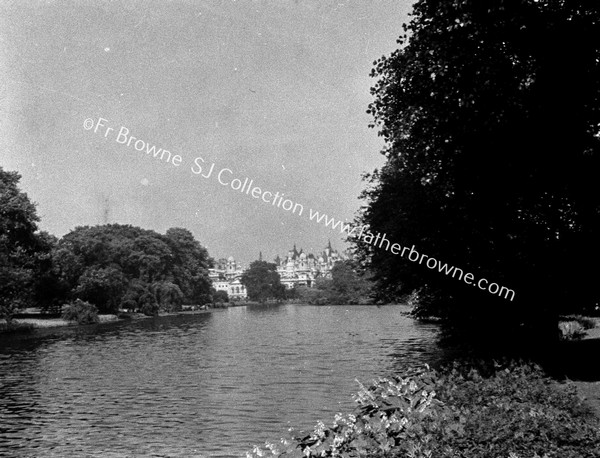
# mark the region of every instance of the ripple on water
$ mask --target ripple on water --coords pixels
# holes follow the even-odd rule
[[[365,382],[386,375],[405,364],[422,362],[437,355],[434,326],[416,326],[402,314],[402,307],[319,307],[286,305],[269,307],[240,307],[208,314],[179,316],[44,332],[0,342],[0,456],[89,457],[193,456],[228,457],[242,456],[252,445],[284,436],[288,427],[311,428],[319,418],[329,422],[336,412],[350,410],[353,405],[351,396],[358,388],[355,379]]]

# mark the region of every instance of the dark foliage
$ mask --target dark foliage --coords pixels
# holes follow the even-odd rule
[[[358,271],[354,261],[347,260],[338,262],[331,268],[331,278],[317,278],[316,283],[314,287],[299,287],[294,289],[294,294],[292,298],[311,305],[342,305],[373,304],[371,297],[372,291],[372,285],[367,275]]]
[[[65,306],[62,314],[62,318],[68,321],[75,321],[79,324],[91,324],[99,322],[98,311],[96,306],[77,298],[76,300],[66,305]]]
[[[378,81],[372,90],[375,100],[368,108],[386,144],[383,152],[387,160],[383,167],[368,177],[371,186],[363,193],[368,202],[358,220],[403,246],[415,246],[421,252],[516,291],[512,302],[381,249],[358,241],[356,248],[360,262],[372,268],[381,299],[394,299],[418,290],[420,298],[418,314],[439,316],[466,330],[487,327],[480,337],[495,339],[506,333],[555,340],[558,311],[570,312],[594,308],[600,300],[597,284],[598,267],[581,260],[599,258],[600,198],[596,185],[600,162],[600,9],[585,1],[491,1],[461,0],[450,2],[423,0],[416,2],[412,19],[399,41],[400,49],[376,61],[372,74]]]
[[[177,228],[169,229],[165,235],[131,226],[114,224],[110,225],[77,228],[62,238],[53,252],[54,260],[53,267],[57,282],[72,296],[93,302],[102,313],[114,313],[120,308],[138,310],[153,316],[160,310],[169,312],[180,311],[182,303],[198,303],[209,295],[210,289],[208,270],[211,260],[206,251],[193,237],[188,230]]]
[[[227,292],[225,291],[220,290],[215,292],[213,295],[213,301],[216,302],[221,302],[225,303],[229,302],[229,298]]]
[[[43,279],[43,274],[53,243],[52,237],[45,233],[38,232],[37,223],[38,219],[35,206],[29,199],[27,195],[19,190],[18,183],[21,177],[18,173],[4,171],[0,166],[0,318],[4,318],[9,326],[14,314],[27,305],[31,304],[35,299],[35,290]]]
[[[283,300],[285,296],[285,287],[281,284],[280,277],[276,270],[276,264],[259,260],[251,263],[250,267],[242,275],[241,281],[246,288],[249,299],[253,301],[257,301],[262,303],[269,299]]]

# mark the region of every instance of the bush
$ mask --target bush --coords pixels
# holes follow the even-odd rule
[[[579,315],[570,315],[563,318],[566,321],[575,321],[581,325],[584,330],[588,330],[592,329],[596,327],[596,321],[592,318],[586,317]]]
[[[155,295],[148,291],[142,295],[139,300],[139,309],[144,315],[151,316],[158,316],[159,312],[159,305],[156,301]]]
[[[125,313],[131,312],[135,312],[137,309],[138,305],[136,301],[131,299],[125,299],[127,300],[123,300],[119,306],[119,310],[128,311]]]
[[[162,281],[160,282],[156,282],[151,285],[151,290],[159,307],[159,310],[170,313],[181,312],[184,296],[179,287],[171,282]]]
[[[494,365],[457,364],[438,372],[427,367],[420,369],[410,369],[400,376],[389,378],[381,378],[368,387],[363,386],[356,397],[357,407],[352,414],[345,416],[337,414],[331,427],[319,422],[312,433],[281,440],[278,444],[265,444],[273,456],[300,457],[370,457],[449,458],[453,457],[480,458],[496,457],[501,458],[596,458],[600,452],[600,422],[578,398],[573,386],[557,387],[534,366],[523,364]],[[266,456],[264,448],[256,447],[247,456]]]
[[[141,313],[142,313],[147,316],[158,316],[159,312],[159,307],[157,303],[147,302],[145,302],[141,307],[140,309]]]
[[[559,323],[559,330],[561,334],[562,339],[568,340],[572,340],[581,339],[586,334],[585,329],[578,321],[568,321]]]
[[[215,302],[219,302],[224,303],[229,302],[228,292],[221,290],[218,291],[215,291],[214,295],[213,293],[213,301]]]
[[[98,311],[96,306],[80,299],[76,299],[75,301],[68,304],[65,307],[62,314],[62,318],[68,321],[75,321],[79,324],[91,324],[99,322]]]

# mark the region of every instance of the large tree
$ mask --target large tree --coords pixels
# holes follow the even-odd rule
[[[276,264],[259,260],[251,263],[249,268],[243,274],[241,280],[242,284],[246,287],[248,296],[251,300],[263,303],[268,299],[275,299],[279,300],[283,299],[285,292],[285,287],[281,284],[280,277],[276,270]]]
[[[122,307],[129,309],[143,309],[150,314],[155,314],[160,309],[167,311],[178,310],[183,302],[198,303],[210,296],[210,282],[208,276],[208,268],[213,262],[206,251],[188,230],[177,228],[169,229],[165,235],[129,225],[109,225],[79,227],[64,236],[54,250],[54,267],[59,284],[66,285],[72,296],[86,300],[96,305],[101,312],[111,313]]]
[[[40,236],[37,232],[37,223],[38,219],[35,207],[26,194],[19,190],[18,185],[21,176],[16,172],[4,171],[0,166],[0,318],[4,318],[9,324],[17,311],[29,303],[32,297],[33,275],[38,264],[38,256],[44,245],[45,235]]]
[[[370,185],[363,195],[368,200],[358,222],[369,225],[372,232],[386,233],[387,239],[458,267],[516,292],[513,300],[502,298],[369,243],[357,242],[356,250],[362,262],[371,265],[381,293],[388,298],[419,290],[420,313],[439,315],[452,324],[481,330],[493,337],[494,326],[509,333],[512,325],[538,338],[556,336],[556,314],[563,310],[581,310],[595,306],[600,298],[597,286],[598,266],[584,261],[599,259],[600,194],[596,184],[600,170],[600,10],[594,3],[581,0],[486,0],[420,0],[415,4],[412,18],[398,41],[400,49],[376,61],[372,75],[377,78],[369,111],[385,143],[386,164],[370,176]]]
[[[314,287],[302,287],[296,288],[296,296],[302,301],[315,305],[334,304],[340,305],[345,304],[353,305],[360,304],[368,304],[372,303],[371,297],[371,290],[372,286],[367,272],[360,272],[354,260],[337,261],[332,268],[330,278],[322,277],[317,278]]]
[[[214,262],[210,257],[207,250],[197,241],[189,230],[182,228],[172,228],[167,230],[165,238],[173,254],[172,281],[180,287],[186,302],[193,304],[203,303],[210,293],[211,283],[208,273],[208,269]]]

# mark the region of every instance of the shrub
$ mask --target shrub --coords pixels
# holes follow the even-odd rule
[[[561,333],[562,338],[566,340],[573,340],[582,338],[586,334],[585,329],[578,321],[568,321],[559,323],[559,329]]]
[[[409,370],[397,377],[381,378],[367,387],[362,386],[356,398],[357,406],[352,414],[345,416],[337,414],[331,427],[319,422],[312,433],[281,440],[278,444],[267,443],[265,447],[272,456],[301,457],[370,457],[449,458],[454,457],[477,458],[499,457],[506,458],[532,458],[536,457],[587,458],[597,457],[600,452],[600,436],[599,421],[579,400],[573,386],[558,388],[534,366],[525,364],[456,364],[437,373],[428,367]],[[264,448],[256,447],[247,457],[266,456]]]
[[[586,317],[579,315],[571,315],[564,317],[565,322],[566,321],[575,321],[581,325],[584,330],[588,330],[592,329],[596,327],[596,321],[592,318]]]
[[[213,301],[216,302],[220,302],[224,303],[229,301],[228,293],[225,291],[220,290],[215,292],[213,295]]]
[[[184,297],[180,287],[171,282],[162,281],[160,282],[156,282],[152,284],[150,289],[154,295],[156,301],[159,307],[159,310],[171,313],[181,311]]]
[[[138,305],[136,301],[131,299],[125,299],[127,300],[123,300],[119,306],[119,309],[124,311],[131,312],[135,312],[137,308]]]
[[[142,295],[139,300],[139,309],[144,315],[151,316],[157,316],[159,313],[159,305],[156,300],[155,295],[148,291]]]
[[[158,316],[159,312],[159,307],[157,303],[147,302],[145,302],[141,307],[140,309],[141,313],[142,313],[147,316]]]
[[[96,306],[80,299],[77,299],[65,306],[62,314],[62,318],[68,321],[75,321],[79,324],[90,324],[99,322],[98,311]]]

